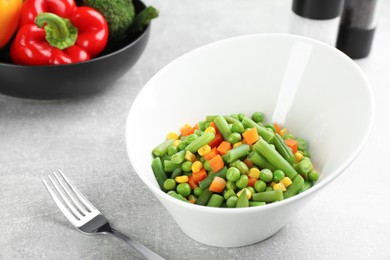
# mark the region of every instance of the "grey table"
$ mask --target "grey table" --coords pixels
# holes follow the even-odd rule
[[[389,121],[390,69],[390,1],[383,1],[380,8],[379,25],[372,52],[369,58],[357,61],[371,81],[376,99],[375,125],[367,144],[353,164],[338,178],[311,201],[292,222],[268,240],[249,246],[238,248],[215,248],[195,242],[183,233],[166,211],[136,175],[127,157],[124,135],[126,117],[132,103],[143,85],[160,69],[170,61],[192,49],[217,40],[244,34],[288,31],[291,1],[285,0],[224,0],[207,1],[203,0],[150,0],[146,2],[155,6],[161,11],[161,16],[153,23],[150,40],[142,57],[130,71],[106,90],[91,96],[59,101],[36,101],[0,96],[0,259],[142,259],[132,249],[118,241],[106,236],[91,237],[83,235],[70,226],[51,200],[40,179],[58,168],[62,169],[96,206],[111,219],[114,226],[168,259],[330,259],[390,259],[390,212],[389,208],[390,186],[389,168],[390,126]],[[340,125],[340,134],[346,134],[354,129],[345,129]]]

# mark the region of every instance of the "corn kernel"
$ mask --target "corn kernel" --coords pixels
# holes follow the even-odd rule
[[[300,151],[298,151],[294,154],[295,158],[295,163],[299,163],[303,158],[304,156],[302,152]]]
[[[234,144],[233,143],[233,148],[235,148],[241,145],[242,143],[243,142],[238,142]]]
[[[288,131],[286,128],[284,128],[280,130],[280,136],[283,137],[284,137],[285,133],[286,135]]]
[[[242,192],[244,192],[245,189],[246,194],[249,200],[250,198],[251,200],[252,194],[249,189],[245,188],[241,190],[237,193],[237,197],[239,197],[240,196]]]
[[[272,186],[273,188],[273,190],[278,190],[279,189],[283,191],[286,191],[286,187],[282,184],[284,183],[277,183]]]
[[[292,184],[292,180],[288,177],[284,177],[280,182],[281,183],[286,187],[290,186]]]
[[[175,179],[176,182],[179,183],[184,183],[188,182],[188,176],[184,175],[182,176],[177,176]]]
[[[211,151],[211,147],[208,145],[206,145],[198,149],[198,154],[201,156],[203,156],[207,154]]]
[[[179,140],[178,139],[179,137],[177,133],[173,132],[169,132],[166,138],[167,139]]]
[[[248,176],[251,177],[256,178],[254,179],[259,179],[260,175],[260,170],[257,168],[253,167],[249,169]]]
[[[185,155],[185,159],[188,161],[193,162],[196,160],[196,156],[192,153],[190,151],[186,151]]]
[[[204,132],[206,133],[207,132],[213,132],[215,135],[216,131],[215,128],[211,126],[209,127],[207,127]]]
[[[178,147],[178,146],[181,142],[181,140],[175,140],[173,143],[174,146],[177,147]]]
[[[194,161],[191,167],[192,172],[196,173],[200,171],[203,167],[203,165],[201,161]]]

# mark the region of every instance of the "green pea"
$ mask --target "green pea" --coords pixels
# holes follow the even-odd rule
[[[248,176],[246,175],[241,175],[239,179],[236,181],[236,185],[238,189],[242,189],[247,187],[248,185]]]
[[[236,182],[240,177],[241,174],[238,168],[234,167],[230,167],[227,171],[226,176],[227,180],[232,182]]]
[[[316,171],[312,169],[310,172],[309,170],[308,177],[309,180],[314,182],[318,180],[319,179],[319,175],[317,171],[316,173]]]
[[[266,191],[273,191],[273,188],[269,186],[267,186],[265,190]]]
[[[263,122],[264,116],[265,115],[261,112],[255,112],[251,115],[253,116],[251,117],[253,121],[257,122],[255,123],[259,122]]]
[[[273,178],[273,175],[271,170],[267,169],[264,169],[260,171],[260,179],[264,181],[265,182],[271,182]]]
[[[189,184],[187,183],[179,183],[181,184],[177,185],[176,189],[177,193],[178,193],[184,197],[186,197],[190,195],[191,193],[191,189]]]
[[[271,123],[269,123],[265,125],[266,128],[271,129],[272,129],[272,130],[275,134],[276,131],[275,126]]]
[[[226,202],[227,207],[230,208],[235,208],[237,203],[238,197],[236,196],[232,196],[228,198]]]
[[[246,189],[248,189],[251,193],[252,194],[256,193],[254,188],[250,186],[246,187]]]
[[[295,136],[289,133],[288,133],[284,135],[283,138],[284,139],[286,140],[291,139],[295,140]]]
[[[183,172],[189,172],[191,171],[192,163],[193,162],[187,161],[186,161],[182,163],[181,168]]]
[[[198,129],[197,128],[194,132],[195,135],[200,136],[202,134],[202,130]]]
[[[229,165],[236,168],[240,171],[241,174],[247,174],[247,173],[249,170],[248,166],[243,162],[241,160],[237,160],[233,162]]]
[[[202,188],[198,187],[196,187],[193,191],[194,195],[198,197],[199,197],[199,196],[203,190]]]
[[[285,177],[285,173],[281,170],[277,169],[279,170],[274,171],[273,174],[273,179],[275,182],[279,182],[281,180]]]
[[[163,186],[164,184],[164,188],[168,191],[170,190],[174,190],[176,187],[176,181],[173,179],[169,179],[171,178],[165,180]]]
[[[227,141],[232,144],[234,144],[241,141],[242,139],[241,134],[239,133],[234,132],[232,133],[228,136]]]
[[[245,131],[244,127],[242,123],[238,121],[238,122],[233,123],[232,127],[231,128],[232,132],[233,132],[241,134],[244,132],[244,129]]]
[[[266,187],[266,183],[265,182],[261,180],[257,180],[254,185],[254,190],[255,188],[256,192],[261,192],[265,191]]]

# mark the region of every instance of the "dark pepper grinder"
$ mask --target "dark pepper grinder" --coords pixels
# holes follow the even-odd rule
[[[355,59],[363,58],[368,56],[370,52],[376,28],[376,12],[378,0],[345,0],[341,18],[339,30],[336,45],[337,48],[347,54],[350,58]]]

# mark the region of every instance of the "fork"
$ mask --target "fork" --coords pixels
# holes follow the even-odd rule
[[[132,239],[126,235],[112,228],[105,216],[101,214],[99,210],[90,203],[75,186],[73,186],[65,175],[61,170],[58,170],[59,175],[55,172],[53,172],[53,177],[49,175],[48,178],[54,189],[51,188],[46,180],[42,179],[43,182],[57,206],[70,223],[81,232],[88,235],[105,234],[111,235],[123,241],[134,248],[139,253],[147,259],[164,259],[153,251]]]

